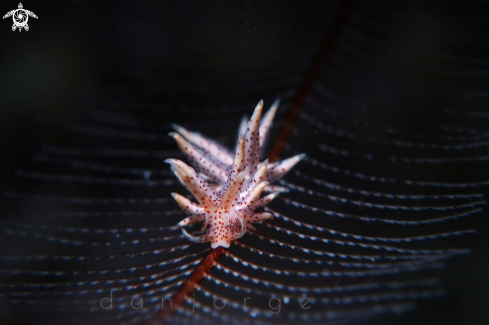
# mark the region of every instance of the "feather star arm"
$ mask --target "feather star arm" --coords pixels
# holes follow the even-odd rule
[[[278,180],[289,171],[303,158],[304,154],[298,155],[279,162],[268,163],[268,159],[260,164],[259,159],[261,150],[266,143],[271,125],[278,106],[277,100],[261,121],[263,101],[259,101],[252,116],[247,124],[241,123],[234,158],[230,152],[219,144],[197,133],[188,131],[181,126],[172,125],[177,133],[170,133],[197,171],[178,159],[168,159],[164,161],[170,164],[173,172],[180,181],[192,194],[199,203],[195,203],[176,193],[171,194],[188,217],[181,221],[178,225],[182,227],[193,223],[203,222],[202,230],[203,234],[198,236],[190,235],[183,227],[182,232],[185,237],[194,242],[203,242],[210,241],[212,249],[219,246],[229,247],[232,241],[244,235],[248,229],[254,229],[251,223],[264,221],[273,217],[269,212],[255,212],[255,209],[262,207],[270,202],[281,192],[286,192],[287,188],[269,185],[269,183]],[[264,197],[260,197],[263,191],[274,192]],[[211,185],[206,180],[216,183]]]

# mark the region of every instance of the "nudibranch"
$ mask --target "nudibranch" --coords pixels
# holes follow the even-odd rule
[[[228,247],[232,241],[244,235],[248,229],[256,230],[251,223],[260,222],[273,217],[271,213],[254,211],[259,208],[263,207],[275,198],[280,193],[288,190],[282,187],[271,186],[270,183],[279,179],[304,157],[304,153],[279,162],[269,163],[267,159],[260,164],[259,159],[260,151],[265,145],[272,122],[278,106],[278,100],[274,103],[261,121],[263,101],[259,101],[248,124],[244,118],[239,128],[235,155],[221,145],[195,132],[191,132],[180,126],[172,125],[176,132],[170,133],[191,164],[195,169],[176,159],[168,159],[164,161],[169,163],[173,172],[180,181],[192,194],[199,203],[194,203],[180,194],[172,193],[173,197],[188,217],[181,221],[178,225],[182,227],[190,224],[203,222],[202,235],[196,236],[189,234],[183,227],[182,232],[185,237],[194,242],[211,242],[211,247],[215,248],[219,246]],[[263,191],[272,193],[261,197]]]

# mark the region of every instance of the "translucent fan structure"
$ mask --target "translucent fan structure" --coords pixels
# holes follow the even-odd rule
[[[330,50],[326,61],[313,82],[280,155],[284,157],[307,154],[275,187],[289,188],[261,209],[275,218],[257,224],[229,246],[199,282],[190,283],[191,293],[164,322],[175,325],[296,325],[426,324],[436,318],[436,323],[480,324],[487,315],[488,208],[489,182],[488,74],[487,4],[483,1],[456,2],[357,0]],[[324,32],[333,25],[337,1],[280,1],[217,2],[161,2],[148,7],[137,1],[121,1],[117,7],[101,1],[97,11],[90,2],[78,2],[76,16],[70,6],[51,5],[65,17],[82,19],[89,37],[74,38],[80,24],[69,24],[60,29],[59,21],[46,22],[53,30],[66,31],[77,42],[100,40],[94,51],[80,52],[101,66],[108,77],[85,89],[82,81],[62,89],[47,87],[58,74],[40,70],[43,56],[34,55],[38,45],[63,46],[54,58],[67,58],[65,45],[43,32],[29,50],[39,61],[17,61],[15,52],[9,47],[13,64],[2,77],[8,87],[1,105],[8,106],[16,89],[22,98],[15,110],[34,101],[33,118],[13,124],[14,134],[6,139],[15,155],[1,158],[0,227],[0,323],[123,325],[141,324],[162,310],[162,299],[174,297],[213,250],[209,242],[195,244],[183,236],[180,222],[189,216],[175,202],[170,193],[184,193],[184,188],[163,160],[187,158],[168,135],[174,122],[206,135],[229,148],[237,146],[234,136],[241,116],[249,113],[259,95],[267,102],[282,99],[269,133],[279,135],[306,73],[314,61]],[[229,166],[234,166],[234,153],[222,148],[212,153],[213,161],[227,167],[214,174],[194,164],[196,172],[216,192],[225,191]],[[59,101],[80,85],[80,111],[73,112]],[[196,147],[195,133],[176,127],[179,137]],[[20,65],[34,78],[13,79]],[[199,225],[183,225],[192,236],[199,236]],[[226,163],[213,157],[225,151]],[[65,114],[56,115],[54,107],[62,107]],[[38,79],[44,85],[32,93]],[[171,160],[178,171],[184,166]]]
[[[260,222],[272,217],[271,213],[264,212],[256,213],[255,209],[263,207],[270,202],[277,196],[279,192],[274,192],[264,197],[260,198],[263,191],[286,191],[284,187],[277,188],[268,184],[279,179],[304,157],[303,153],[282,161],[269,164],[267,159],[260,164],[259,159],[261,150],[266,144],[270,127],[278,105],[278,100],[274,103],[261,122],[263,101],[259,101],[252,116],[248,123],[242,123],[238,132],[239,136],[234,157],[222,146],[199,134],[190,132],[178,125],[173,126],[180,134],[170,133],[190,161],[192,165],[196,167],[199,173],[180,160],[172,159],[165,160],[179,180],[193,195],[198,200],[199,204],[194,203],[177,193],[171,193],[184,212],[191,215],[179,223],[180,226],[196,223],[203,222],[202,232],[208,227],[206,234],[198,236],[190,235],[186,230],[182,229],[184,235],[193,242],[203,242],[210,241],[212,249],[218,246],[228,247],[232,241],[244,235],[247,229],[257,230],[250,223]],[[210,186],[207,180],[214,182],[214,186]]]

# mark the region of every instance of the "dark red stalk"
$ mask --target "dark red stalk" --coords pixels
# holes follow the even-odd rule
[[[279,160],[279,156],[285,145],[287,137],[289,136],[301,111],[307,96],[325,63],[329,57],[332,48],[343,27],[347,20],[355,0],[345,0],[341,4],[335,19],[331,27],[327,32],[323,39],[321,47],[313,63],[304,78],[300,86],[289,107],[287,114],[276,141],[273,146],[270,152],[269,157],[271,161]],[[161,310],[150,319],[143,324],[146,325],[156,325],[163,324],[165,318],[170,316],[176,308],[182,304],[186,297],[189,297],[195,288],[195,285],[199,283],[216,263],[216,262],[225,251],[224,247],[218,247],[210,251],[179,289],[172,298],[173,309],[166,308]]]
[[[285,119],[278,136],[270,151],[269,156],[270,161],[275,161],[279,160],[279,156],[285,145],[287,139],[294,127],[296,121],[300,114],[306,99],[313,85],[325,63],[329,57],[335,42],[348,18],[350,12],[354,4],[355,0],[344,0],[341,5],[333,23],[323,39],[321,47],[313,63],[307,72],[297,92],[293,98],[287,111]]]

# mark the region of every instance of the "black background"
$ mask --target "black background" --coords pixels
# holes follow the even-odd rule
[[[318,51],[323,37],[332,24],[340,3],[336,1],[199,1],[124,1],[110,2],[80,1],[23,2],[24,8],[36,13],[40,19],[29,18],[30,31],[12,32],[10,18],[1,21],[0,80],[0,173],[3,191],[20,186],[14,172],[16,166],[29,166],[32,154],[42,145],[56,139],[60,143],[70,143],[71,139],[51,126],[49,121],[57,120],[60,125],[87,120],[92,109],[109,107],[114,112],[128,104],[159,110],[154,125],[175,122],[185,123],[186,113],[176,112],[176,107],[185,107],[194,120],[203,119],[212,120],[206,108],[245,105],[248,113],[254,103],[263,97],[269,104],[276,96],[294,93]],[[457,107],[458,112],[470,111],[487,112],[488,66],[489,61],[487,7],[483,2],[470,1],[460,4],[438,1],[423,5],[415,2],[389,3],[384,1],[360,2],[352,10],[371,12],[384,22],[383,29],[392,24],[393,30],[430,21],[436,27],[424,36],[432,41],[406,49],[402,43],[411,41],[408,36],[393,43],[388,53],[378,53],[368,61],[358,57],[351,70],[358,69],[355,91],[350,90],[351,99],[368,103],[381,116],[379,124],[401,126],[404,118],[417,121],[417,132],[433,121],[440,119],[444,109]],[[377,323],[419,324],[486,324],[489,319],[486,306],[488,298],[487,207],[473,224],[479,233],[470,238],[469,244],[473,249],[473,254],[452,259],[441,273],[447,292],[447,296],[431,301],[423,301],[417,311],[398,317],[380,318]],[[433,69],[421,75],[411,72],[420,66],[451,68],[441,58],[433,57],[422,60],[412,60],[411,53],[431,50],[443,52],[448,49],[460,58],[460,67],[469,58],[475,58],[475,78],[463,74],[447,77],[437,75]],[[489,169],[485,161],[439,168],[440,178],[454,182],[489,180]],[[472,119],[461,116],[460,121],[464,126],[487,130],[487,116]],[[371,82],[363,66],[388,80],[396,80],[397,85],[381,85]],[[474,100],[454,99],[449,95],[460,90],[482,94]],[[3,218],[10,220],[21,208],[2,203]],[[217,116],[215,125],[209,132],[232,145],[234,139],[224,139]],[[1,243],[6,252],[20,243],[15,239],[3,237]],[[417,95],[428,88],[438,94],[430,100],[419,100]],[[4,1],[0,9],[6,12],[15,8],[17,3]],[[408,12],[409,21],[397,22],[396,14]],[[35,191],[38,185],[21,183],[26,192]],[[380,91],[377,101],[366,99],[373,91]],[[477,190],[487,196],[488,185],[481,185]],[[420,170],[420,176],[434,171]],[[457,116],[447,118],[456,121]]]

